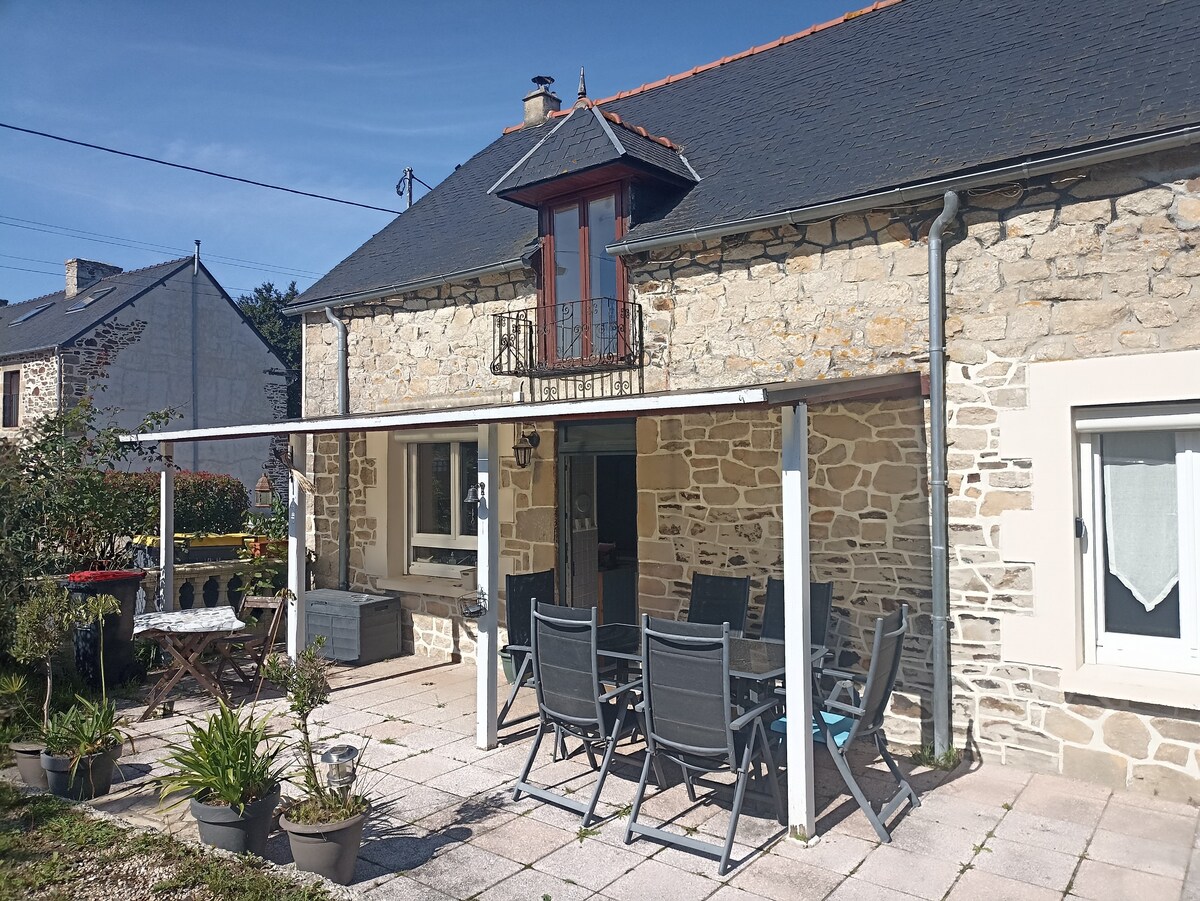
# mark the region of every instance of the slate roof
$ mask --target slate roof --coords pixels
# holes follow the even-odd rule
[[[599,108],[673,140],[702,179],[678,199],[631,226],[630,239],[676,232],[851,197],[1009,162],[1200,123],[1200,18],[1185,0],[1095,0],[1067,5],[1027,0],[888,0],[862,12],[597,103]],[[298,304],[397,285],[517,258],[536,234],[536,213],[485,192],[558,122],[551,123],[506,132],[299,297]]]
[[[183,268],[192,264],[192,257],[184,257],[137,270],[128,271],[104,278],[71,299],[66,299],[65,290],[23,302],[0,307],[0,358],[39,349],[64,346],[105,319],[127,303],[143,294]],[[74,312],[67,312],[70,307],[89,297],[97,297],[94,301]],[[19,319],[42,305],[47,308],[22,322],[14,324]]]
[[[628,126],[617,116],[606,117],[596,106],[580,104],[573,107],[565,117],[560,117],[548,133],[488,191],[501,197],[507,197],[522,189],[567,175],[580,173],[618,162],[633,163],[673,182],[694,183],[699,179],[677,149],[666,140],[649,135],[645,130]]]

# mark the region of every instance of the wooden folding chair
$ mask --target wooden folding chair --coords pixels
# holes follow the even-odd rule
[[[275,596],[244,596],[238,615],[244,620],[254,619],[247,629],[219,640],[213,646],[221,658],[216,669],[216,677],[219,682],[226,666],[231,667],[244,684],[256,681],[256,691],[261,689],[263,664],[277,641],[286,618],[287,604],[286,598]],[[244,666],[252,670],[252,675],[247,675]]]

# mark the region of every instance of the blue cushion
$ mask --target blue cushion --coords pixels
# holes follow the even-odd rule
[[[852,718],[839,714],[828,712],[821,712],[820,714],[834,740],[836,747],[841,748],[847,740],[855,722]],[[786,715],[772,722],[770,729],[775,732],[786,735],[787,727],[787,719]],[[825,739],[825,732],[820,727],[814,718],[812,725],[812,735],[814,740],[824,743]]]

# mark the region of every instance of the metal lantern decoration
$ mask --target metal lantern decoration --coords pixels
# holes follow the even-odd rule
[[[531,463],[533,450],[540,444],[540,437],[534,430],[527,433],[520,433],[520,437],[513,446],[513,450],[515,461],[518,467],[523,469],[528,467]]]
[[[359,749],[349,745],[336,745],[325,751],[321,756],[320,761],[326,768],[326,781],[330,790],[344,797],[348,796],[350,788],[356,778],[356,768],[360,753]]]
[[[274,493],[271,483],[265,471],[257,481],[254,488],[254,506],[262,508],[267,508],[271,507]]]

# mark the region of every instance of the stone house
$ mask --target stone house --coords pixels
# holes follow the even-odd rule
[[[90,396],[98,406],[115,410],[117,424],[131,429],[149,412],[173,408],[184,422],[196,426],[276,420],[286,416],[286,376],[278,357],[196,255],[126,272],[117,266],[81,259],[67,260],[65,290],[0,308],[0,375],[3,379],[3,417],[0,438],[16,435],[39,418],[67,408]],[[253,487],[269,457],[270,437],[234,442],[197,442],[175,458],[176,464],[185,469],[229,473]]]
[[[554,568],[560,599],[610,615],[684,615],[695,572],[750,576],[753,632],[768,578],[784,574],[788,610],[803,610],[808,580],[834,582],[836,650],[846,664],[866,654],[876,615],[907,603],[913,620],[888,734],[898,744],[928,744],[945,728],[983,758],[1200,801],[1200,67],[1200,21],[1181,3],[1146,5],[1098,0],[1067,21],[1033,0],[884,0],[865,10],[661,80],[592,101],[583,82],[567,109],[540,76],[524,101],[524,117],[304,293],[291,310],[304,320],[303,421],[288,425],[315,485],[307,540],[299,527],[304,495],[294,488],[294,548],[316,547],[318,582],[400,595],[406,648],[440,657],[494,654],[494,628],[459,616],[474,565],[491,599],[507,574]],[[481,666],[480,743],[496,736]],[[485,492],[488,520],[470,502]]]

